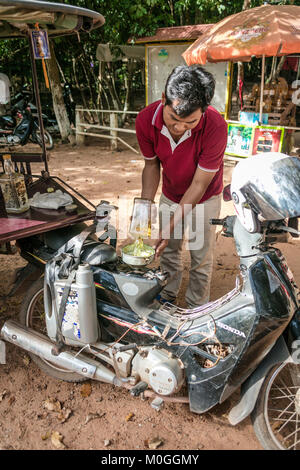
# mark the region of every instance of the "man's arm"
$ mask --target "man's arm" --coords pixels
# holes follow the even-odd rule
[[[145,159],[145,163],[144,168],[142,174],[142,190],[141,197],[147,199],[154,200],[159,185],[160,179],[160,163],[159,158],[149,159],[149,160]]]
[[[206,191],[206,190],[216,173],[217,172],[205,171],[198,167],[196,171],[193,179],[191,184],[183,196],[174,214],[170,219],[170,223],[165,227],[162,228],[160,236],[158,242],[156,246],[156,258],[160,256],[167,245],[170,234],[174,231],[174,227],[183,219],[187,216],[187,215],[196,205],[201,199]]]

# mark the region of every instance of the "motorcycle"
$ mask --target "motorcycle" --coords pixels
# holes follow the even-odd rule
[[[2,123],[5,125],[0,130],[0,147],[13,146],[23,146],[28,143],[33,132],[34,126],[34,122],[29,106],[21,113],[20,111],[16,111],[16,115],[20,120],[18,124],[17,123],[15,117],[6,116],[2,116]],[[12,127],[15,121],[15,127]]]
[[[38,121],[37,113],[33,113],[36,111],[36,107],[30,102],[30,93],[23,89],[22,92],[18,93],[12,102],[13,104],[11,114],[0,116],[0,146],[10,146],[25,145],[29,142],[35,143],[42,147],[41,133]],[[44,128],[44,136],[46,148],[47,150],[51,150],[54,145],[52,135]],[[48,117],[42,113],[43,122],[46,127],[47,125]]]
[[[47,104],[42,107],[46,110],[47,114],[43,113],[42,115],[44,124],[46,128],[50,134],[56,135],[60,134],[59,128],[54,111],[52,105]],[[70,124],[75,126],[75,111],[76,105],[73,99],[70,85],[67,83],[63,83],[63,97]],[[28,89],[28,85],[25,85],[22,90],[22,91],[17,94],[15,100],[20,100],[27,96],[31,97],[31,93]],[[29,104],[31,108],[34,117],[37,119],[37,108],[31,101]]]
[[[10,145],[25,145],[29,141],[42,147],[41,133],[38,119],[36,106],[30,102],[31,93],[24,88],[22,91],[18,93],[12,101],[12,106],[11,113],[0,117],[0,140],[2,138],[2,143]],[[54,147],[52,135],[44,128],[44,135],[46,150],[50,150]],[[43,123],[46,128],[48,124],[48,118],[46,114],[42,114]],[[18,123],[16,117],[19,121],[19,125]]]
[[[9,342],[27,351],[38,366],[46,373],[60,380],[75,382],[91,379],[126,388],[133,397],[147,397],[152,399],[151,406],[159,410],[168,401],[188,403],[191,411],[200,414],[223,402],[241,387],[240,401],[229,412],[229,424],[236,425],[251,415],[255,432],[264,449],[300,449],[299,417],[300,413],[300,323],[299,290],[280,250],[273,246],[276,242],[286,240],[285,234],[294,230],[284,223],[285,218],[300,215],[300,163],[298,158],[268,154],[238,163],[233,172],[230,194],[234,203],[236,215],[210,220],[212,224],[221,226],[224,236],[233,238],[240,261],[240,270],[234,289],[216,301],[191,309],[184,309],[169,303],[161,304],[156,300],[167,281],[167,273],[144,266],[136,267],[125,264],[116,252],[117,231],[110,223],[110,213],[117,208],[102,200],[97,209],[94,223],[90,226],[78,225],[19,240],[18,244],[21,255],[40,276],[32,286],[23,302],[19,322],[7,320],[0,331],[2,343]],[[264,159],[268,165],[262,173],[261,166]],[[258,168],[253,172],[253,164],[258,162]],[[267,184],[263,181],[269,173]]]

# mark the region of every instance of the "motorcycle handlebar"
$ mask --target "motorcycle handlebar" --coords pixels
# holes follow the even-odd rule
[[[212,225],[221,225],[223,226],[224,224],[224,220],[226,219],[210,219],[209,223]]]

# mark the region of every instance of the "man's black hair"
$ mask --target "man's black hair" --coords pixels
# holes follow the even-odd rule
[[[174,68],[167,80],[165,88],[166,105],[170,105],[177,115],[184,118],[191,114],[200,108],[202,112],[205,112],[211,101],[214,95],[215,87],[215,80],[212,74],[199,65],[194,65],[190,66],[182,65]],[[174,106],[174,101],[178,102]]]

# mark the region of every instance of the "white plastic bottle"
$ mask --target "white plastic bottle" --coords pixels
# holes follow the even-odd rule
[[[99,330],[97,316],[96,297],[92,271],[88,264],[80,264],[77,269],[75,280],[71,285],[69,295],[65,307],[61,330],[64,337],[76,342],[78,341],[85,344],[91,344],[99,340],[98,336]],[[58,280],[54,283],[56,294],[56,304],[58,311],[65,287],[65,281]],[[55,319],[55,315],[51,315],[51,317],[47,318],[50,323],[52,333]]]

